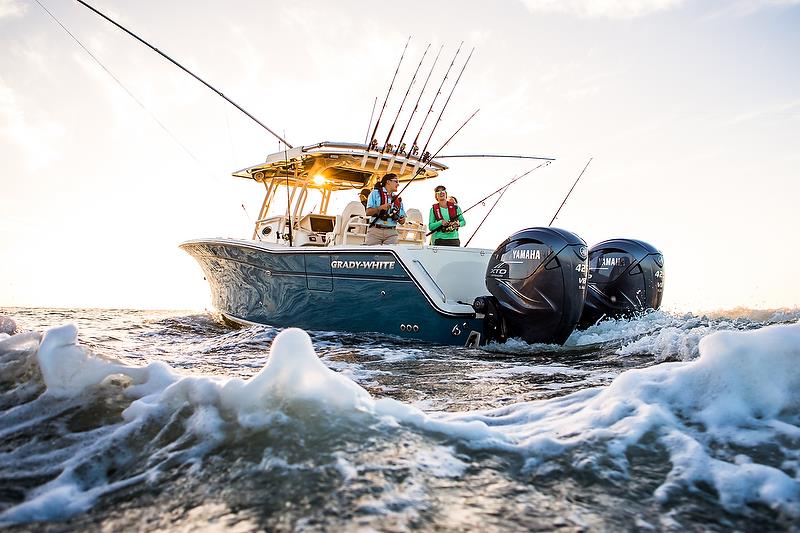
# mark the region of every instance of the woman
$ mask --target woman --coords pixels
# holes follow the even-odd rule
[[[431,244],[437,246],[460,246],[460,242],[458,229],[466,224],[461,210],[455,202],[449,201],[445,186],[436,186],[434,193],[437,201],[432,207],[430,211],[428,228],[432,231]]]

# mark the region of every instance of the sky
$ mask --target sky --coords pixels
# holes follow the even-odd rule
[[[800,248],[798,244],[800,171],[800,0],[572,0],[436,1],[392,3],[342,1],[334,2],[94,0],[95,6],[195,72],[296,146],[329,141],[364,142],[375,97],[380,108],[406,40],[412,38],[385,116],[393,118],[425,46],[444,49],[427,91],[430,96],[460,42],[475,51],[431,141],[438,148],[476,108],[481,110],[442,153],[455,154],[498,153],[555,157],[557,161],[512,185],[470,244],[492,249],[521,228],[547,225],[588,160],[593,160],[552,225],[576,232],[590,245],[616,236],[641,239],[661,249],[666,261],[664,309],[692,313],[741,307],[759,309],[800,307]],[[92,54],[83,49],[36,1],[0,0],[0,306],[208,309],[209,291],[199,267],[177,245],[199,237],[250,237],[264,188],[230,175],[278,150],[276,139],[207,88],[75,1],[39,0]],[[414,184],[404,193],[405,206],[429,210],[434,185],[441,183],[466,207],[537,164],[526,160],[449,159],[450,168],[437,181]],[[461,242],[469,238],[495,199],[468,212]],[[417,82],[398,124],[404,124],[419,89]],[[384,117],[378,137],[385,136],[392,119]]]

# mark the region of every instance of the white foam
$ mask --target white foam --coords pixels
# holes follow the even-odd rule
[[[584,330],[577,330],[572,333],[565,343],[566,346],[581,346],[614,341],[641,336],[663,328],[679,324],[685,324],[692,319],[692,315],[677,316],[661,311],[657,311],[644,314],[634,319],[606,319]]]
[[[9,337],[15,333],[17,329],[17,326],[14,320],[6,316],[0,315],[0,339]]]
[[[390,428],[401,425],[448,435],[473,448],[508,451],[522,455],[531,474],[554,469],[571,452],[589,448],[601,457],[587,458],[585,453],[575,454],[574,469],[608,469],[611,463],[621,477],[627,473],[626,449],[651,434],[670,456],[671,472],[654,495],[666,501],[674,491],[690,490],[698,481],[714,486],[724,507],[735,511],[750,502],[759,502],[800,517],[800,484],[796,474],[800,451],[786,442],[796,442],[800,435],[800,324],[764,327],[760,330],[717,332],[698,342],[699,357],[695,361],[666,363],[622,373],[609,386],[588,389],[550,400],[516,404],[488,411],[428,414],[413,406],[388,398],[374,400],[361,386],[329,368],[315,355],[309,336],[300,329],[287,329],[274,338],[265,368],[249,380],[181,375],[164,363],[154,363],[142,369],[102,359],[77,343],[77,332],[73,325],[47,331],[37,354],[50,397],[72,397],[116,374],[128,376],[133,384],[125,390],[132,400],[120,423],[99,436],[83,454],[70,459],[59,477],[33,491],[25,502],[0,514],[0,522],[56,519],[90,507],[99,496],[124,484],[159,475],[160,461],[148,471],[112,484],[96,479],[94,484],[76,481],[76,470],[99,450],[114,450],[121,439],[132,438],[148,421],[161,423],[188,406],[192,413],[182,422],[186,436],[159,453],[186,461],[196,460],[237,432],[235,428],[263,428],[313,410],[332,421]],[[457,477],[467,467],[447,447],[417,455],[418,471],[444,477]],[[779,447],[783,467],[768,464],[758,454],[740,450],[736,455],[726,456],[726,445],[753,447],[766,444]],[[412,482],[392,496],[414,508],[424,505],[419,487]],[[349,480],[359,468],[338,457],[340,473]],[[387,501],[364,503],[382,513]],[[0,342],[11,343],[18,335]]]
[[[248,381],[200,376],[181,376],[166,364],[157,362],[142,368],[125,365],[99,357],[77,343],[77,329],[71,324],[46,331],[36,355],[47,388],[46,395],[51,398],[74,398],[89,388],[100,385],[111,375],[128,376],[133,384],[125,390],[134,401],[123,411],[123,422],[98,434],[98,440],[89,444],[67,460],[60,475],[29,493],[26,501],[0,514],[0,523],[60,519],[90,508],[99,496],[127,484],[158,477],[161,464],[171,457],[180,457],[182,461],[191,463],[219,445],[227,436],[227,420],[232,418],[245,427],[265,425],[285,417],[280,410],[296,404],[328,411],[334,416],[372,410],[372,400],[366,391],[345,377],[325,367],[315,354],[309,336],[301,330],[289,329],[278,335],[272,345],[269,362],[261,372]],[[95,455],[117,450],[119,442],[134,438],[148,421],[166,421],[187,405],[192,413],[183,423],[185,434],[157,453],[163,458],[149,470],[118,482],[108,483],[100,479],[79,479],[77,472],[83,464],[95,462]],[[2,341],[5,348],[38,342],[38,336],[21,334]]]
[[[697,358],[699,354],[699,343],[701,339],[714,331],[711,327],[703,326],[688,329],[675,327],[665,327],[652,334],[641,337],[618,349],[615,353],[622,356],[639,355],[653,355],[657,361],[672,360],[678,359],[685,361]]]
[[[728,509],[738,510],[747,502],[759,502],[800,517],[800,483],[791,468],[800,456],[795,446],[778,444],[797,437],[800,407],[800,324],[770,326],[758,330],[717,332],[699,342],[700,357],[696,361],[670,363],[624,372],[609,387],[585,390],[559,398],[482,412],[445,415],[444,420],[455,422],[483,422],[489,431],[507,438],[504,448],[526,455],[528,468],[533,471],[546,463],[548,458],[562,455],[584,444],[604,444],[607,455],[624,473],[627,465],[625,450],[648,434],[653,434],[670,455],[672,467],[668,478],[655,495],[665,499],[674,489],[688,490],[699,482],[707,483],[718,491],[721,503]],[[762,460],[755,451],[750,462],[743,462],[740,456],[727,457],[722,444],[779,446],[786,470],[758,461]],[[489,445],[485,436],[470,442],[476,448]],[[587,466],[575,463],[576,469]]]
[[[371,412],[373,408],[372,399],[367,391],[346,377],[326,367],[315,353],[309,336],[302,329],[290,328],[280,333],[273,342],[268,363],[260,373],[248,380],[232,379],[226,382],[221,390],[222,406],[238,415],[243,423],[246,418],[252,423],[251,413],[267,410],[280,410],[292,404],[307,404],[341,413]]]
[[[77,344],[77,329],[72,323],[51,329],[45,333],[37,354],[42,374],[49,394],[58,397],[71,397],[79,395],[85,388],[99,383],[108,376],[116,374],[126,374],[139,380],[145,375],[141,369],[103,360],[93,355],[86,349]]]
[[[468,376],[471,378],[488,378],[493,379],[506,378],[514,376],[531,374],[544,376],[563,375],[578,375],[580,376],[588,374],[588,372],[557,364],[550,365],[517,365],[473,373]]]

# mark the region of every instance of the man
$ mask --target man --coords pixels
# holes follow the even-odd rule
[[[435,188],[434,194],[437,202],[431,207],[428,227],[432,231],[431,244],[437,246],[460,246],[460,241],[458,232],[458,228],[465,226],[465,220],[461,210],[454,198],[449,198],[445,187],[440,185]]]
[[[386,244],[396,244],[398,239],[397,224],[405,224],[406,214],[400,197],[396,193],[400,183],[396,174],[390,173],[383,176],[378,187],[370,195],[367,202],[366,213],[368,217],[374,217],[370,220],[371,225],[367,232],[365,244],[369,245]]]
[[[359,195],[359,201],[361,202],[365,209],[366,209],[369,196],[371,192],[371,190],[367,188],[363,188],[365,189],[362,189]]]

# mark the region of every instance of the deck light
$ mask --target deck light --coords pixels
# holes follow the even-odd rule
[[[327,181],[325,177],[320,174],[319,174],[315,176],[314,176],[313,180],[314,184],[319,186],[324,185]]]

